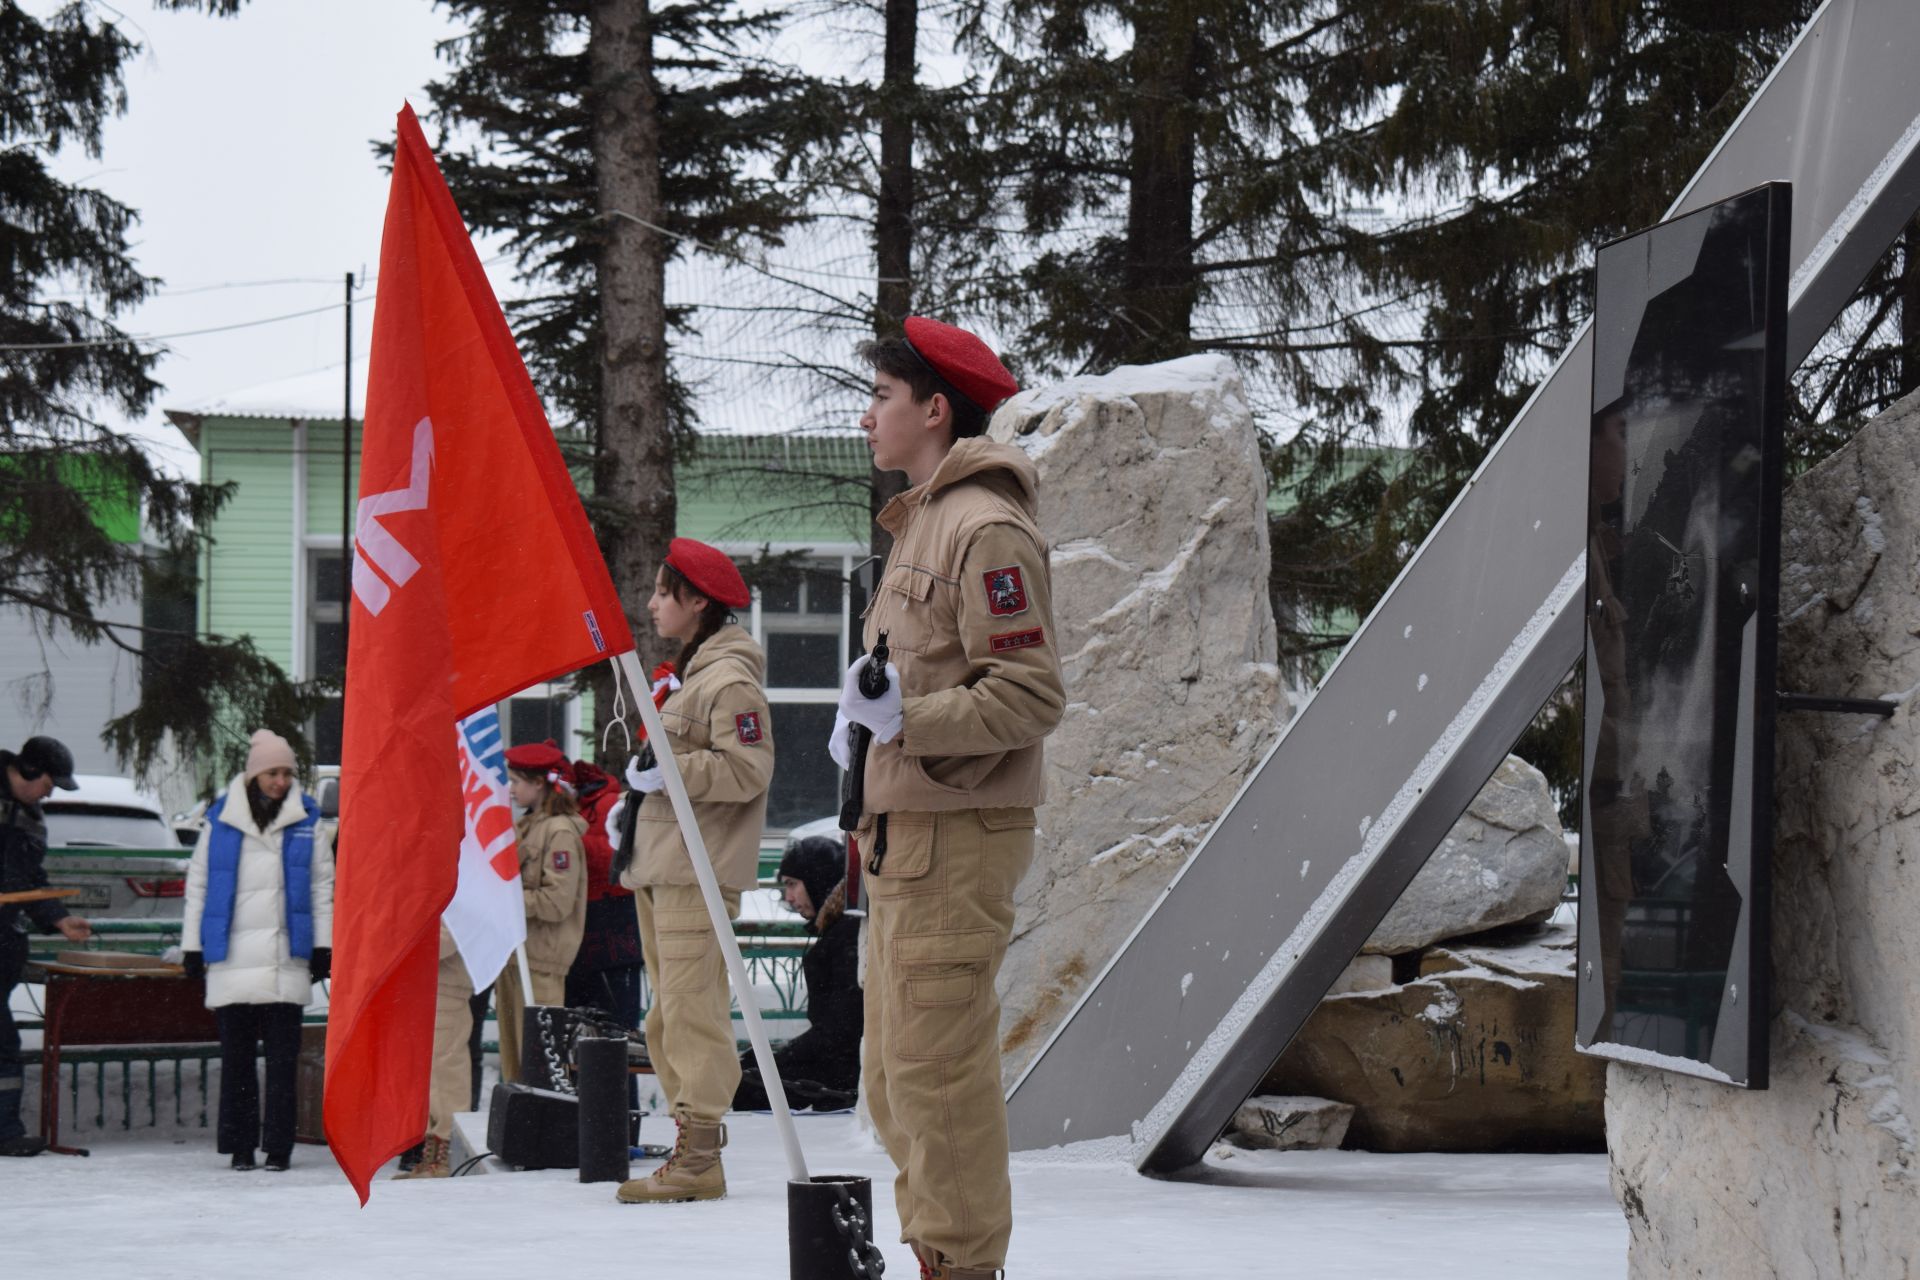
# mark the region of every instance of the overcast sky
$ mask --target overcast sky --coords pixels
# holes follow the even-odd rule
[[[99,4],[146,47],[126,68],[128,113],[106,125],[102,159],[65,153],[57,165],[65,178],[83,179],[141,212],[133,237],[138,268],[166,280],[161,294],[117,321],[130,334],[173,334],[326,307],[315,315],[226,332],[170,339],[156,372],[165,389],[142,425],[191,468],[197,460],[160,413],[331,366],[337,379],[343,362],[343,273],[376,270],[388,180],[369,148],[370,139],[392,137],[394,116],[406,99],[425,111],[424,86],[440,72],[433,45],[454,30],[427,0],[253,0],[236,19],[154,12],[140,0],[123,0],[118,9]],[[371,329],[372,305],[355,306],[355,353],[363,358]],[[60,7],[51,0],[30,0],[26,7],[41,15]]]

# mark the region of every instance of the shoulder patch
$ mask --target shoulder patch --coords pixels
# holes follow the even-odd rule
[[[990,642],[990,651],[1001,652],[1037,646],[1045,643],[1044,631],[1041,627],[1023,631],[992,636]]]
[[[763,737],[763,729],[759,712],[747,712],[736,715],[736,732],[739,742],[745,745],[759,744]]]
[[[553,851],[551,859],[553,867],[556,871],[566,871],[570,865],[570,852],[564,848],[557,848]]]
[[[1025,612],[1029,606],[1027,594],[1020,567],[1016,565],[986,571],[983,575],[986,596],[990,614],[994,616],[1012,616]]]

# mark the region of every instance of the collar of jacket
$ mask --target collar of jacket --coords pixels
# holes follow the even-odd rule
[[[296,777],[278,811],[266,830],[262,831],[256,826],[253,818],[244,776],[236,775],[230,782],[227,791],[227,799],[218,820],[246,834],[266,837],[305,818],[306,814],[303,801],[304,791]]]
[[[843,918],[846,907],[846,882],[843,878],[830,893],[825,903],[820,907],[811,923],[811,927],[818,935],[824,935],[830,930]]]
[[[956,441],[928,481],[893,498],[876,518],[880,525],[896,536],[909,518],[910,509],[928,503],[936,494],[970,479],[1003,489],[1031,517],[1037,517],[1037,471],[1032,461],[1018,447],[979,436]]]
[[[763,683],[765,666],[764,653],[746,630],[735,624],[726,624],[720,628],[701,645],[688,665],[688,670],[680,674],[683,684],[692,680],[696,674],[722,662],[731,661],[740,667],[744,676],[756,683]]]

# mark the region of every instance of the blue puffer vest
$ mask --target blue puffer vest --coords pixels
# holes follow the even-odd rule
[[[238,868],[244,837],[240,830],[219,820],[227,799],[224,795],[205,811],[209,831],[208,876],[201,931],[203,958],[208,965],[226,960],[237,888]],[[281,850],[290,955],[306,959],[312,954],[314,935],[311,888],[314,835],[321,810],[311,796],[301,795],[305,818],[283,829]]]

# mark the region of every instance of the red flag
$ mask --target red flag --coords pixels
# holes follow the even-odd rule
[[[463,821],[455,735],[456,719],[528,686],[633,648],[625,617],[548,423],[459,214],[410,107],[402,110],[381,252],[357,518],[342,771],[344,797],[334,911],[335,960],[328,1034],[324,1117],[330,1149],[364,1203],[376,1168],[420,1138],[426,1128],[440,915],[454,891]]]

